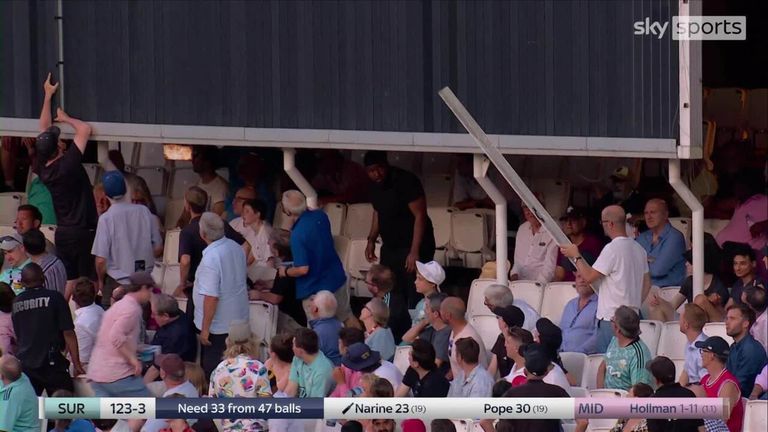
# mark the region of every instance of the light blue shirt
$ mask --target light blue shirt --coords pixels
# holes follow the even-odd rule
[[[647,230],[639,235],[636,240],[645,250],[648,256],[648,261],[650,274],[652,285],[661,287],[681,285],[686,276],[684,252],[685,254],[686,248],[685,240],[682,233],[673,227],[670,223],[667,223],[659,236],[656,245],[652,244],[653,234],[651,230]]]
[[[702,361],[701,354],[698,348],[695,347],[695,343],[706,340],[708,336],[702,332],[693,342],[686,344],[685,361],[684,366],[688,379],[688,383],[700,382],[702,377],[708,374],[708,372],[702,365]]]
[[[203,250],[201,262],[196,271],[193,290],[194,312],[194,323],[197,328],[202,331],[204,296],[217,297],[219,301],[209,330],[210,334],[227,334],[232,321],[249,321],[249,306],[246,279],[247,270],[245,253],[235,241],[224,237],[211,243]]]
[[[463,370],[459,370],[451,383],[447,397],[461,397],[465,398],[472,397],[480,397],[487,398],[492,396],[492,388],[495,382],[494,379],[486,369],[478,364],[465,378]]]
[[[379,352],[382,359],[389,361],[393,359],[395,351],[395,345],[392,331],[388,328],[382,328],[380,327],[365,339],[365,344],[369,346],[371,350]]]
[[[38,418],[38,399],[30,382],[26,374],[23,374],[19,379],[5,386],[0,382],[0,430],[11,432],[39,432],[40,428],[40,421]]]
[[[568,352],[581,352],[587,354],[595,353],[597,349],[597,320],[596,315],[597,311],[598,297],[596,294],[592,294],[589,299],[587,304],[579,311],[579,297],[573,299],[568,302],[564,308],[560,324],[562,331],[562,338],[561,351]]]

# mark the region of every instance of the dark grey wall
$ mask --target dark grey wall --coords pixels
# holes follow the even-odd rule
[[[653,137],[675,137],[677,125],[677,45],[673,40],[633,35],[633,23],[646,17],[663,22],[676,13],[677,0],[417,1],[149,1],[105,0],[96,2],[64,0],[66,104],[71,114],[98,121],[264,127],[446,132],[461,130],[435,91],[449,84],[488,132],[510,134]],[[0,116],[37,117],[40,100],[40,82],[55,58],[55,2],[0,1],[0,62]]]

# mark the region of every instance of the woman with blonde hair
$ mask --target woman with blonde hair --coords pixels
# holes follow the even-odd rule
[[[198,363],[186,361],[185,364],[185,379],[192,383],[200,395],[204,395],[208,393],[208,382],[204,372],[202,368]]]
[[[380,353],[382,359],[391,361],[394,356],[395,350],[394,336],[388,324],[390,313],[389,309],[382,299],[378,298],[372,298],[363,308],[360,315],[360,321],[362,321],[365,328],[366,337],[365,342],[371,349]]]

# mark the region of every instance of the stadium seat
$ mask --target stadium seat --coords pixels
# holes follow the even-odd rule
[[[346,237],[342,236],[333,236],[334,243],[334,247],[339,258],[344,266],[346,271],[346,263],[348,255],[349,249],[350,240]]]
[[[168,201],[165,208],[164,217],[164,226],[166,230],[171,230],[177,227],[177,223],[184,211],[185,200],[182,198],[178,199],[172,199]]]
[[[173,293],[180,283],[180,272],[178,264],[162,264],[162,292],[173,296]],[[158,275],[160,272],[158,270]]]
[[[708,336],[719,336],[726,340],[730,346],[734,341],[732,337],[727,335],[725,324],[724,322],[709,322],[704,325],[703,330],[704,334]]]
[[[740,127],[744,119],[745,95],[745,91],[738,88],[715,88],[706,90],[704,100],[703,119],[713,121],[717,123],[718,127],[734,129]]]
[[[452,199],[452,191],[453,179],[451,175],[444,174],[430,175],[423,178],[426,202],[428,206],[450,206]]]
[[[196,185],[199,181],[199,176],[190,168],[174,168],[171,173],[169,190],[171,199],[183,198],[185,193],[190,186]]]
[[[249,301],[249,308],[250,312],[249,319],[251,331],[259,342],[269,342],[276,333],[277,329],[278,310],[276,306],[267,302],[257,301]]]
[[[554,323],[559,326],[565,305],[571,300],[578,296],[574,282],[551,282],[544,287],[540,313],[541,316],[548,318]]]
[[[176,297],[177,302],[180,310],[182,311],[186,311],[187,307],[187,303],[188,299],[185,297]]]
[[[544,289],[541,283],[535,281],[521,280],[516,281],[512,281],[508,284],[516,300],[517,299],[523,300],[538,312],[540,312],[541,308]]]
[[[743,427],[743,431],[764,431],[768,422],[768,401],[762,400],[753,400],[747,402],[745,408],[745,413]]]
[[[648,320],[640,320],[640,329],[641,331],[640,338],[647,346],[652,357],[655,357],[658,348],[660,336],[663,325],[662,321]]]
[[[574,379],[576,383],[582,383],[585,364],[587,358],[586,354],[578,352],[559,352],[564,367]]]
[[[627,391],[620,389],[591,389],[589,392],[591,398],[617,398],[626,397],[628,393]]]
[[[686,346],[688,342],[686,336],[680,332],[679,321],[672,321],[663,323],[656,355],[668,357],[673,360],[684,359]]]
[[[101,178],[102,170],[101,166],[97,163],[82,163],[83,166],[87,174],[92,185],[94,185],[101,182]]]
[[[160,262],[156,261],[153,266],[151,273],[151,275],[156,284],[163,289],[163,281],[165,269],[165,265]]]
[[[713,236],[717,236],[720,231],[727,226],[730,220],[726,219],[704,219],[704,231],[713,235]]]
[[[595,389],[597,385],[597,375],[598,369],[600,365],[604,359],[604,355],[600,354],[594,354],[588,355],[585,360],[581,386],[589,390]]]
[[[462,262],[463,267],[470,268],[481,268],[485,262],[494,259],[493,252],[490,248],[493,244],[495,226],[494,221],[494,211],[486,209],[469,209],[471,210],[457,211],[453,212],[452,221],[452,245]]]
[[[668,302],[672,303],[680,289],[680,286],[669,286],[667,287],[659,288],[659,296]],[[675,312],[677,316],[683,312],[686,301],[685,300]]]
[[[487,351],[491,350],[496,342],[500,333],[498,325],[498,318],[494,315],[475,315],[469,318],[469,322],[480,335]]]
[[[759,131],[768,129],[768,90],[767,88],[749,90],[747,97],[746,115],[747,125],[750,129]]]
[[[570,386],[570,388],[569,395],[573,398],[585,398],[589,397],[589,391],[583,387],[577,386]]]
[[[135,165],[139,167],[154,165],[158,165],[165,162],[163,144],[157,143],[137,143],[137,146],[134,146],[134,152],[136,156]],[[191,166],[191,162],[188,162]]]
[[[346,262],[344,266],[349,276],[349,280],[350,294],[359,297],[371,298],[372,296],[367,287],[364,280],[365,274],[370,268],[372,263],[368,262],[365,256],[365,251],[367,244],[367,239],[354,239],[349,242],[349,247]],[[380,258],[381,241],[377,241],[375,248],[376,256]]]
[[[489,315],[493,313],[485,305],[485,297],[484,293],[486,288],[491,285],[497,283],[496,279],[474,279],[471,285],[468,297],[466,317],[470,317],[476,315]]]
[[[341,235],[346,215],[346,205],[339,203],[327,203],[323,208],[324,211],[328,216],[330,223],[332,235],[335,236]]]
[[[5,192],[0,194],[0,224],[13,226],[15,223],[17,210],[19,206],[23,204],[25,200],[25,194],[16,192]]]
[[[675,366],[676,376],[676,380],[678,380],[685,368],[685,360],[683,359],[672,359],[672,363],[673,362]]]
[[[562,432],[575,432],[576,428],[576,424],[574,423],[568,423],[564,421],[561,425],[562,428]],[[571,393],[571,397],[582,397],[580,396],[573,396]]]
[[[0,238],[11,235],[16,232],[14,225],[10,224],[12,225],[0,225]]]
[[[542,179],[533,179],[531,182],[531,190],[535,191],[543,196],[543,204],[546,209],[553,217],[557,218],[564,214],[570,199],[570,184],[561,180],[550,178],[544,178]]]
[[[166,232],[164,246],[163,259],[163,263],[168,264],[179,264],[179,238],[181,230],[179,229],[174,229]]]
[[[164,167],[160,166],[146,166],[137,168],[135,174],[143,178],[148,186],[151,195],[164,195],[165,191],[167,175]]]
[[[408,345],[402,345],[397,347],[395,353],[393,363],[402,374],[404,375],[410,365],[410,353],[412,350],[412,346]]]
[[[435,242],[436,248],[444,248],[450,244],[451,236],[452,214],[457,210],[450,207],[428,207],[427,210],[428,215],[432,222],[434,230]]]
[[[690,249],[691,245],[692,226],[692,222],[690,218],[675,217],[673,218],[669,218],[669,221],[673,227],[682,233],[684,237],[686,244],[686,249]]]
[[[352,204],[348,206],[346,216],[343,232],[343,235],[353,240],[358,239],[367,239],[370,232],[373,215],[373,208],[371,204],[365,203],[359,204]]]

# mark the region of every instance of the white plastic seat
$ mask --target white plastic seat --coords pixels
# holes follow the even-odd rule
[[[581,383],[583,379],[584,369],[587,358],[586,354],[578,352],[559,352],[564,367],[574,379],[576,383]]]
[[[0,225],[0,238],[11,235],[16,232],[16,231],[13,225],[12,224],[10,225]]]
[[[679,321],[670,321],[662,324],[662,327],[657,352],[657,356],[664,356],[674,360],[685,359],[685,354],[686,346],[688,342],[686,336],[680,332]]]
[[[158,270],[157,273],[158,275],[162,274],[162,285],[161,283],[162,292],[167,294],[172,295],[175,290],[180,284],[180,270],[178,264],[162,264],[162,270]]]
[[[578,297],[574,282],[551,282],[544,287],[540,311],[540,315],[549,319],[555,324],[560,326],[560,324],[564,308],[568,302],[574,298]]]
[[[692,222],[690,218],[675,217],[673,218],[669,218],[669,221],[672,226],[683,234],[686,244],[686,249],[690,249],[691,245]]]
[[[25,194],[14,192],[7,192],[5,193],[0,193],[0,224],[13,226],[15,223],[17,211],[18,207],[24,203],[25,199]]]
[[[346,237],[342,236],[333,236],[334,243],[334,247],[339,258],[344,266],[346,271],[348,272],[346,266],[349,249],[350,240]]]
[[[682,373],[685,369],[685,360],[683,359],[672,359],[673,364],[674,362],[675,368],[675,374],[676,380],[680,380],[679,379]]]
[[[717,234],[729,224],[730,220],[726,219],[704,219],[703,224],[705,232],[714,235],[712,236],[717,236]]]
[[[451,204],[453,179],[451,175],[444,174],[426,176],[423,181],[426,201],[428,206],[447,206]]]
[[[654,320],[640,320],[640,329],[641,331],[640,338],[647,346],[652,357],[655,357],[658,348],[663,322]]]
[[[249,322],[251,331],[259,341],[269,343],[272,337],[276,334],[277,328],[278,310],[276,305],[260,301],[249,301]]]
[[[589,397],[589,391],[583,387],[577,386],[570,386],[569,395],[573,398],[584,398]]]
[[[372,296],[366,285],[364,280],[365,274],[370,268],[372,263],[368,262],[365,256],[365,250],[367,246],[367,239],[354,239],[349,241],[349,245],[346,262],[344,266],[349,276],[349,286],[351,290],[351,295],[361,297],[371,298]],[[381,241],[377,241],[375,248],[375,255],[380,258]]]
[[[592,389],[589,391],[590,397],[597,398],[617,398],[626,397],[628,393],[627,391],[620,389]]]
[[[428,207],[427,210],[428,215],[432,222],[434,233],[436,248],[444,248],[449,245],[451,238],[451,226],[452,214],[457,210],[450,207]]]
[[[498,325],[498,318],[494,315],[474,315],[469,319],[469,323],[474,327],[482,339],[486,350],[490,351],[496,342],[500,333]]]
[[[754,400],[746,402],[745,413],[743,425],[743,431],[764,431],[768,422],[768,401],[762,400]]]
[[[728,342],[729,345],[733,344],[734,341],[732,337],[727,335],[726,327],[724,322],[711,322],[705,324],[703,328],[703,333],[710,337],[715,336],[719,336]]]
[[[172,199],[168,201],[165,208],[164,219],[164,225],[166,230],[171,230],[175,228],[179,219],[184,211],[184,198],[180,199]]]
[[[452,242],[455,249],[461,252],[479,252],[489,245],[488,237],[487,212],[480,209],[470,209],[472,210],[458,211],[453,212],[452,220]]]
[[[570,183],[551,178],[543,178],[541,179],[533,179],[531,182],[531,189],[540,194],[543,198],[542,203],[549,213],[555,217],[558,217],[563,214],[567,208],[570,197]]]
[[[405,374],[407,370],[410,365],[410,354],[412,350],[412,346],[408,345],[403,346],[398,346],[396,349],[393,361],[393,363],[402,374]]]
[[[367,239],[370,232],[374,209],[371,204],[363,203],[358,204],[352,204],[347,207],[347,212],[343,231],[343,235],[353,240],[358,239]]]
[[[323,208],[324,211],[328,216],[330,223],[332,236],[336,236],[341,235],[346,215],[346,205],[339,203],[327,203]]]
[[[135,174],[143,178],[148,186],[151,195],[161,195],[165,194],[165,188],[167,175],[163,166],[144,166],[136,169]]]
[[[593,354],[588,356],[585,360],[581,386],[589,390],[596,389],[597,385],[597,373],[600,365],[604,359],[604,355],[600,354]]]
[[[165,240],[164,245],[163,262],[166,264],[179,264],[179,249],[180,229],[174,229],[166,232]]]
[[[164,151],[163,144],[159,143],[138,143],[138,146],[134,150],[137,157],[136,160],[136,166],[140,167],[152,165],[159,165],[160,163],[164,163]]]
[[[491,315],[492,313],[485,304],[485,289],[489,286],[497,283],[496,279],[474,279],[471,285],[468,297],[466,314],[468,318],[475,315]]]
[[[40,230],[44,235],[47,240],[55,244],[55,234],[57,227],[56,225],[52,225],[48,224],[50,225],[42,225],[40,226]]]
[[[171,178],[169,190],[170,192],[170,198],[174,199],[183,198],[188,188],[195,185],[199,182],[199,176],[190,168],[174,168],[171,174]]]
[[[523,300],[538,312],[540,312],[541,308],[544,289],[541,283],[535,281],[521,280],[513,281],[508,284],[513,294],[515,299]]]

